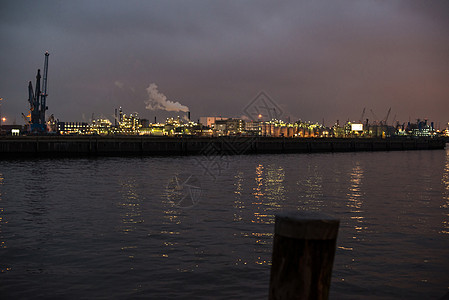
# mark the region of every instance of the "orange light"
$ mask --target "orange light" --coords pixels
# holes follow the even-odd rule
[[[6,120],[5,116],[4,118],[3,116],[2,121],[5,122]]]
[[[259,114],[258,117],[261,118],[262,118],[262,114]]]

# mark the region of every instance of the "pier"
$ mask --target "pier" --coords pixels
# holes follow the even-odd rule
[[[282,299],[328,299],[332,275],[333,262],[335,257],[336,243],[340,220],[317,212],[300,212],[296,211],[276,215],[275,224],[269,294],[269,300]]]
[[[300,153],[333,152],[381,151],[424,150],[445,149],[446,141],[442,139],[380,139],[316,138],[283,138],[261,137],[216,137],[212,138],[190,137],[160,137],[138,136],[26,136],[13,137],[9,136],[0,138],[0,157],[16,156],[25,157],[30,155],[47,156],[111,156],[134,155],[231,155],[250,154],[275,153]]]

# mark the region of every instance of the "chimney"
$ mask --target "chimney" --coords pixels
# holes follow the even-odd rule
[[[186,117],[188,117],[188,121],[190,121],[190,111],[187,112],[188,116]]]

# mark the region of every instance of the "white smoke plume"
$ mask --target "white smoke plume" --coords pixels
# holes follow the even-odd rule
[[[114,82],[114,85],[121,89],[123,89],[124,85],[124,83],[120,81],[118,81],[118,80]]]
[[[173,111],[178,112],[180,111],[185,112],[190,111],[188,107],[183,105],[178,102],[174,102],[169,100],[168,101],[166,96],[158,91],[158,87],[155,83],[151,83],[147,89],[148,94],[149,98],[145,101],[146,109],[153,110],[158,110]]]

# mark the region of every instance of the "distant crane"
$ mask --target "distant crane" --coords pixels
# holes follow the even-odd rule
[[[48,108],[46,105],[46,97],[48,96],[47,92],[47,88],[48,68],[48,59],[49,55],[48,50],[45,54],[44,70],[43,77],[42,89],[43,89],[41,96],[41,100],[40,119],[40,124],[44,125],[45,127],[46,121],[45,116],[45,112]]]
[[[389,116],[391,112],[391,107],[390,107],[385,118],[384,119],[384,124],[387,125],[387,123]]]
[[[22,113],[22,116],[23,118],[26,123],[30,123],[31,114],[27,116],[24,116],[26,115]]]
[[[366,109],[366,107],[364,107],[362,113],[362,114],[359,121],[361,123],[363,123]]]
[[[47,51],[45,54],[44,70],[43,74],[42,91],[41,88],[41,80],[40,69],[38,69],[36,79],[35,90],[33,93],[33,86],[30,80],[28,87],[29,96],[28,100],[30,105],[30,113],[29,117],[30,119],[28,122],[30,126],[29,130],[33,133],[42,133],[46,132],[46,128],[45,111],[49,108],[46,106],[47,88],[48,66],[48,60],[49,54]],[[22,114],[25,119],[27,118]]]
[[[399,124],[397,120],[397,114],[395,114],[393,118],[392,126],[393,126],[397,127]]]
[[[375,122],[376,124],[379,119],[375,113],[374,113],[372,109],[370,109],[370,111],[374,118]]]

